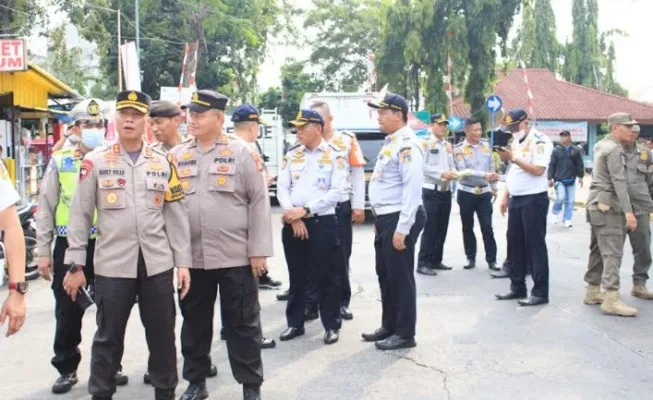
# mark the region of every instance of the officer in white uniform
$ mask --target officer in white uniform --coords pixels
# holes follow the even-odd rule
[[[381,350],[391,350],[416,346],[415,337],[416,313],[416,290],[414,273],[415,253],[415,243],[424,226],[427,217],[421,202],[424,158],[422,145],[411,129],[407,126],[408,108],[406,100],[399,95],[388,92],[380,101],[368,105],[378,110],[379,129],[387,135],[385,142],[377,158],[372,178],[369,185],[369,197],[376,220],[375,227],[376,231],[374,243],[376,256],[376,271],[379,279],[382,303],[382,326],[372,333],[362,335],[364,340],[376,342],[375,346]]]
[[[507,188],[501,204],[501,212],[504,216],[509,208],[508,227],[508,245],[510,249],[510,274],[511,284],[510,291],[503,295],[495,295],[500,300],[524,299],[528,296],[525,280],[527,266],[531,267],[531,272],[534,283],[529,299],[519,301],[520,306],[534,306],[548,303],[549,289],[549,276],[548,253],[546,243],[546,222],[549,202],[548,193],[547,169],[549,165],[553,146],[551,140],[531,126],[526,112],[522,109],[513,109],[504,118],[505,129],[514,136],[510,149],[504,147],[499,153],[502,160],[512,162],[505,180]]]
[[[321,102],[314,102],[310,108],[320,113],[325,123],[323,134],[323,139],[338,149],[346,163],[347,173],[347,180],[346,191],[336,208],[336,214],[338,221],[338,230],[341,253],[342,285],[343,291],[340,309],[342,319],[347,320],[353,319],[353,314],[349,308],[351,297],[351,286],[349,278],[350,260],[352,250],[353,236],[352,221],[359,223],[364,222],[365,216],[364,210],[365,202],[365,184],[364,167],[366,163],[355,134],[347,131],[334,131],[332,124],[333,116],[327,103]],[[319,299],[319,293],[312,289],[316,286],[309,281],[307,317],[316,310]]]
[[[346,191],[346,163],[338,149],[323,140],[322,133],[324,122],[320,114],[313,110],[301,110],[291,125],[297,128],[299,145],[291,148],[284,158],[278,181],[278,200],[284,211],[282,237],[286,259],[289,271],[290,285],[286,314],[288,327],[279,337],[283,342],[304,334],[306,299],[306,289],[309,275],[316,281],[317,290],[321,295],[319,306],[321,320],[325,329],[324,344],[332,344],[338,341],[341,326],[340,305],[342,295],[339,241],[336,214],[336,207]]]

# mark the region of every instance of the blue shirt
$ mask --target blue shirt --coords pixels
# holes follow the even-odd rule
[[[278,179],[277,197],[281,206],[286,210],[296,207],[308,206],[312,214],[323,215],[335,214],[335,207],[347,192],[347,164],[337,148],[322,140],[320,144],[312,151],[303,145],[298,145],[291,148],[282,160],[280,173]]]
[[[392,134],[387,136],[384,145],[378,155],[372,177],[369,184],[369,199],[373,209],[386,206],[401,206],[400,217],[395,231],[407,235],[415,221],[417,211],[422,202],[422,188],[424,159],[423,150],[420,141],[407,125]]]
[[[490,183],[485,179],[485,173],[495,173],[495,166],[492,157],[492,152],[489,146],[489,141],[482,139],[478,144],[474,145],[465,140],[454,147],[454,157],[456,169],[460,172],[467,170],[471,171],[469,175],[459,180],[460,184],[471,187],[480,186],[487,186],[489,183],[492,189],[496,189],[496,182]]]

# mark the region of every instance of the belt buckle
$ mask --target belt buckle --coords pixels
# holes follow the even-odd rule
[[[474,189],[474,193],[477,195],[480,195],[482,191],[482,188],[480,186],[476,186]]]

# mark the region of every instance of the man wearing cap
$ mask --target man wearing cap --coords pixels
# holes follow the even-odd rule
[[[423,174],[423,149],[419,140],[408,126],[408,104],[402,96],[388,92],[377,102],[369,102],[369,106],[377,110],[379,128],[386,136],[385,143],[377,157],[374,171],[369,186],[369,199],[376,218],[374,244],[376,256],[376,270],[380,286],[382,305],[381,327],[371,333],[362,334],[364,341],[375,342],[375,347],[381,350],[391,350],[416,346],[415,337],[416,315],[416,290],[414,273],[415,245],[418,237],[424,227],[426,216],[421,198]]]
[[[522,109],[513,109],[506,114],[504,121],[505,129],[512,134],[513,139],[510,147],[500,147],[499,154],[502,160],[511,162],[506,177],[506,191],[501,203],[501,212],[504,217],[508,208],[508,238],[511,286],[508,293],[495,296],[499,300],[526,299],[518,301],[520,306],[535,306],[548,303],[549,293],[549,276],[548,253],[546,245],[546,219],[548,211],[548,185],[546,171],[549,165],[553,146],[551,140],[531,126],[526,112]],[[525,278],[529,267],[534,283],[528,300]]]
[[[325,330],[324,344],[332,344],[338,341],[342,321],[340,313],[342,272],[336,213],[336,207],[346,192],[346,162],[339,149],[327,143],[322,136],[325,121],[317,111],[303,109],[289,125],[297,129],[298,144],[290,148],[283,160],[278,182],[278,200],[284,211],[282,237],[289,272],[290,284],[286,315],[288,327],[280,336],[281,341],[291,340],[305,333],[304,327],[308,277],[314,280],[320,297],[319,309],[322,323]]]
[[[256,141],[259,131],[259,126],[264,123],[260,116],[257,108],[250,104],[243,104],[236,109],[231,117],[234,124],[234,134],[245,142],[246,142],[255,157],[257,157],[257,161],[262,160],[262,155],[259,151]],[[278,288],[282,283],[272,279],[269,275],[268,268],[266,259],[265,271],[259,278],[258,288]],[[276,347],[276,341],[262,337],[261,348],[264,349]],[[266,191],[269,186],[270,181],[267,174],[267,170],[264,166],[262,173],[264,179]],[[221,311],[223,331],[226,324],[226,312]]]
[[[482,131],[481,120],[472,117],[464,121],[465,140],[454,147],[453,152],[455,165],[460,177],[458,184],[457,200],[460,208],[460,213],[463,230],[463,239],[465,251],[468,262],[463,269],[475,269],[477,246],[474,230],[474,214],[476,214],[480,225],[485,251],[485,257],[490,270],[497,271],[496,261],[497,247],[492,226],[492,216],[493,210],[492,199],[496,197],[498,176],[495,171],[495,165],[492,158],[492,150],[488,141],[481,138]]]
[[[581,153],[578,147],[574,146],[571,141],[571,135],[569,131],[562,131],[560,134],[560,145],[555,148],[551,156],[551,162],[548,169],[548,177],[549,187],[554,187],[556,192],[556,197],[551,211],[554,219],[555,224],[563,222],[566,228],[571,228],[572,224],[571,220],[573,214],[575,199],[575,187],[577,178],[580,186],[582,187],[584,174],[584,165]],[[562,215],[560,214],[564,204],[564,211]]]
[[[417,272],[421,274],[435,276],[438,270],[451,270],[451,267],[442,264],[443,250],[448,228],[452,199],[450,183],[457,178],[452,152],[452,147],[445,138],[449,122],[444,114],[437,113],[431,116],[431,135],[422,143],[425,152],[424,171],[424,182],[422,186],[422,198],[427,217],[419,251]]]
[[[234,112],[232,116],[232,121],[234,124],[234,134],[244,140],[249,146],[252,151],[255,152],[259,159],[263,160],[263,155],[257,142],[257,138],[259,133],[259,125],[268,125],[260,116],[258,109],[254,106],[250,104],[245,104],[238,107]],[[266,289],[275,289],[281,287],[281,282],[275,280],[270,277],[266,265],[266,271],[259,278],[259,288]],[[267,189],[275,177],[269,175],[264,163],[263,162],[264,170],[262,171],[266,184]]]
[[[106,133],[106,121],[103,113],[101,99],[88,99],[75,106],[71,112],[75,126],[79,128],[81,135],[80,142],[73,147],[54,152],[47,169],[41,187],[37,219],[37,245],[40,256],[38,263],[40,275],[51,283],[55,299],[55,315],[56,321],[54,345],[55,354],[51,362],[60,375],[52,387],[52,392],[56,394],[67,393],[78,381],[76,370],[82,358],[78,347],[82,340],[81,335],[82,320],[85,309],[73,301],[63,288],[62,282],[68,270],[68,266],[64,264],[64,255],[68,247],[67,232],[71,201],[78,182],[80,169],[83,157],[88,153],[103,144]],[[96,238],[95,216],[88,241],[85,267],[83,271],[88,286],[93,286],[94,272],[93,258]],[[116,385],[126,385],[129,379],[119,370],[115,377]],[[52,243],[54,239],[55,245],[52,253]]]
[[[645,200],[642,192],[646,187],[645,177],[638,179],[634,174],[648,174],[648,160],[650,152],[627,151],[623,146],[630,147],[637,137],[632,131],[637,122],[626,113],[615,113],[609,117],[610,135],[596,144],[594,150],[594,166],[587,204],[588,219],[591,225],[590,255],[585,280],[588,284],[583,303],[590,305],[601,304],[601,311],[606,314],[621,316],[636,316],[639,310],[622,302],[619,295],[620,281],[619,275],[626,232],[638,232],[640,222],[645,224],[644,230],[649,228],[648,216],[637,218],[637,212],[644,213],[650,206],[650,198]],[[645,277],[636,273],[633,277],[635,283],[639,284]],[[635,257],[635,262],[650,263],[650,258],[646,261],[644,253],[641,258]],[[633,288],[633,295],[647,292],[644,285],[644,290]],[[642,235],[635,233],[635,239],[645,239]],[[635,200],[630,194],[636,195]]]
[[[153,101],[151,105],[149,114],[150,127],[157,141],[152,147],[164,153],[168,152],[174,147],[181,143],[182,137],[179,131],[179,127],[181,120],[181,110],[175,103],[165,100]]]
[[[136,295],[149,350],[148,368],[157,400],[173,399],[178,380],[177,375],[175,337],[175,311],[172,268],[177,267],[178,284],[182,299],[189,290],[190,232],[188,219],[183,202],[184,195],[172,157],[150,147],[141,138],[146,128],[150,97],[146,94],[134,91],[123,91],[117,95],[116,116],[117,142],[99,147],[85,157],[81,164],[78,184],[71,203],[68,230],[68,247],[63,261],[69,268],[63,280],[64,290],[75,300],[86,283],[88,236],[97,211],[97,236],[94,258],[97,317],[98,326],[92,346],[91,371],[89,390],[94,400],[111,399],[115,390],[115,377],[123,353],[125,329]]]
[[[631,129],[632,134],[628,141],[622,144],[626,155],[626,174],[628,185],[628,191],[635,216],[637,220],[637,229],[628,232],[629,239],[632,249],[634,262],[633,269],[633,287],[630,295],[647,300],[653,300],[653,293],[646,288],[646,282],[648,278],[648,272],[652,263],[651,252],[650,213],[653,213],[653,201],[652,197],[653,189],[653,159],[650,151],[646,146],[637,144],[637,139],[640,133],[640,125],[633,125]]]
[[[364,167],[366,163],[354,133],[345,131],[335,132],[332,125],[333,116],[327,103],[319,101],[312,104],[311,109],[317,111],[323,119],[324,125],[322,136],[325,141],[338,149],[346,163],[347,176],[346,191],[341,200],[336,207],[336,217],[338,221],[338,233],[341,253],[340,262],[342,277],[342,286],[343,290],[340,307],[340,312],[342,319],[353,320],[353,314],[349,307],[351,299],[351,286],[349,276],[350,266],[349,262],[352,250],[353,236],[352,222],[363,223],[365,218],[364,208],[365,204],[365,180]],[[308,288],[308,302],[307,313],[315,313],[316,317],[320,294],[316,289],[315,280],[310,280]]]
[[[194,93],[190,103],[182,107],[190,111],[189,137],[170,152],[178,159],[179,174],[186,197],[186,207],[191,225],[191,242],[193,257],[191,276],[193,285],[187,297],[180,300],[180,308],[184,318],[181,335],[182,354],[184,358],[183,377],[190,383],[181,400],[203,399],[209,397],[205,381],[211,369],[210,353],[212,341],[214,308],[219,288],[221,306],[225,314],[224,323],[229,359],[234,377],[242,386],[245,400],[259,399],[263,375],[261,352],[262,338],[257,278],[265,271],[267,258],[272,256],[272,235],[268,192],[264,181],[262,161],[246,142],[223,133],[227,97],[212,90],[201,90]]]

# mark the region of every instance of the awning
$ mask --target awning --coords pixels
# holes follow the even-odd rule
[[[48,110],[48,98],[80,98],[81,96],[73,89],[40,67],[30,62],[29,62],[27,71],[7,72],[0,73],[0,94],[5,93],[13,93],[13,105],[22,108],[34,110]]]

